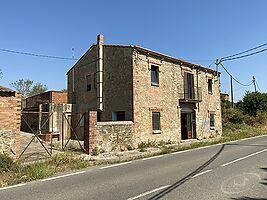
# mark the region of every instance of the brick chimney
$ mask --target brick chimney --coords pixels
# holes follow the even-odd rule
[[[97,36],[97,44],[99,45],[103,45],[104,43],[104,36],[100,34]]]

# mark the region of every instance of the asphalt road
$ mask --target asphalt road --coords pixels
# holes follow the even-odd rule
[[[60,200],[64,199],[91,200],[116,200],[125,199],[123,200],[166,199],[206,200],[213,199],[256,200],[267,200],[267,136],[263,136],[256,138],[223,144],[166,155],[160,156],[107,166],[99,166],[67,174],[58,175],[54,177],[46,179],[0,189],[0,200]]]

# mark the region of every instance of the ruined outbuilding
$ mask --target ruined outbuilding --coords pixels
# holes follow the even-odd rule
[[[60,139],[64,132],[64,138],[70,137],[71,135],[67,120],[71,114],[72,110],[72,105],[67,104],[67,93],[60,91],[48,91],[43,93],[26,98],[26,105],[22,113],[22,117],[21,130],[26,132],[35,133],[39,135],[39,137],[46,141],[51,140],[52,135],[53,135]]]

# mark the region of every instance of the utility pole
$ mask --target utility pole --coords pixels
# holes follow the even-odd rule
[[[230,82],[231,96],[231,100],[232,108],[234,108],[234,97],[233,94],[234,96],[233,87],[233,78],[231,74],[230,76]]]
[[[254,85],[254,89],[256,93],[257,92],[256,85],[256,81],[254,75],[252,81]]]
[[[218,70],[220,62],[219,59],[216,59],[215,66],[216,64],[216,80],[214,81],[218,81],[219,80],[218,75],[219,71],[218,73],[219,68]]]

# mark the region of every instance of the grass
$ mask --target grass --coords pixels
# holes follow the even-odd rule
[[[29,164],[28,165],[24,165],[20,163],[16,163],[12,162],[12,164],[8,163],[9,169],[5,165],[0,167],[1,172],[0,177],[2,177],[0,182],[0,186],[12,185],[36,180],[45,178],[57,173],[71,170],[84,168],[90,166],[89,162],[78,159],[70,152],[65,152],[67,153],[56,154],[42,162],[38,162]],[[0,159],[7,156],[0,155]]]
[[[20,163],[14,163],[12,159],[0,153],[0,187],[32,181],[45,178],[55,174],[61,172],[80,169],[95,165],[106,164],[112,164],[137,159],[153,156],[191,149],[196,148],[212,145],[255,136],[266,134],[266,127],[262,126],[254,126],[243,124],[236,124],[228,122],[223,124],[223,136],[220,138],[192,143],[185,146],[178,144],[171,144],[171,142],[167,142],[161,141],[157,143],[154,141],[143,142],[138,145],[139,152],[146,152],[149,147],[157,148],[160,150],[156,152],[149,152],[142,154],[136,155],[129,157],[119,158],[114,160],[92,161],[88,161],[82,160],[77,158],[77,155],[70,151],[58,154],[56,154],[42,162],[32,163],[33,164],[24,165]],[[98,149],[95,149],[95,154],[99,153]]]

